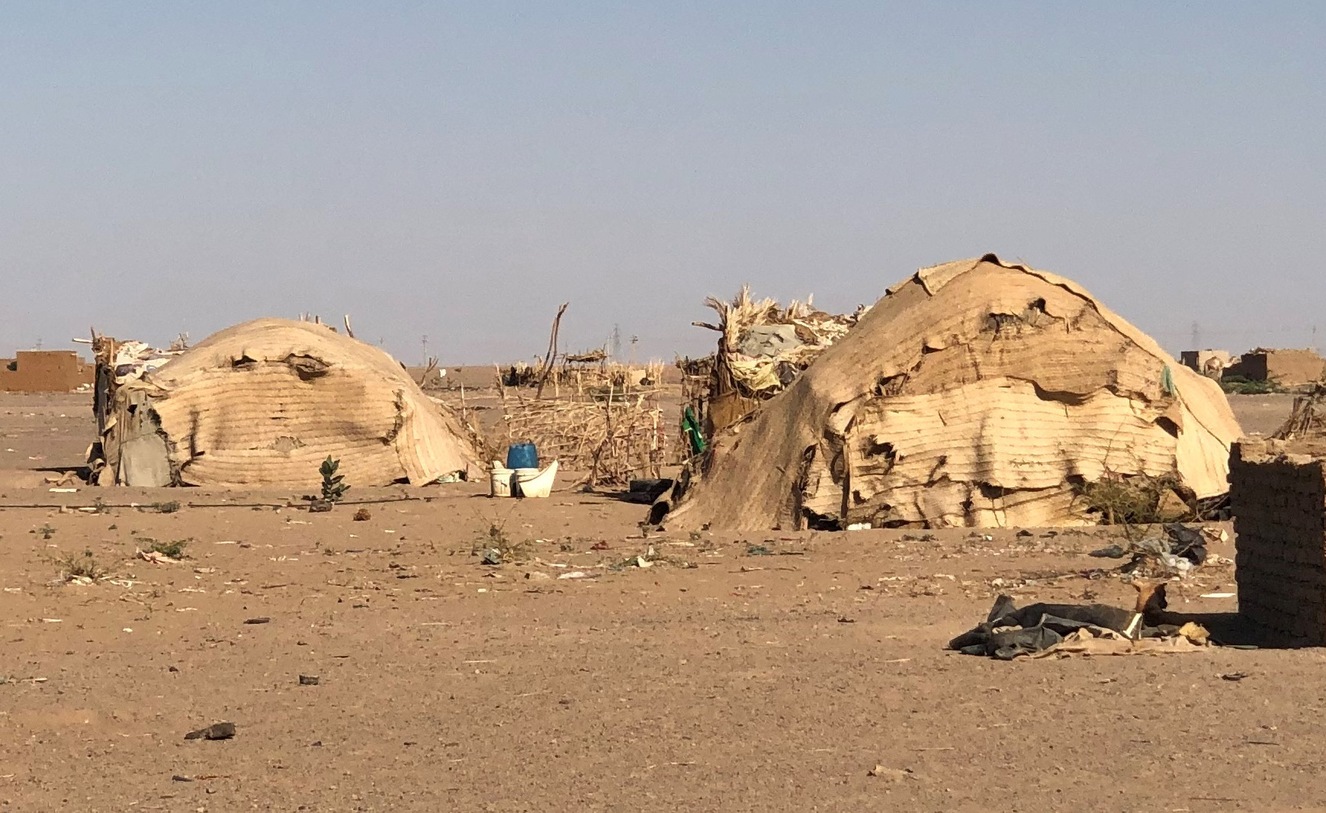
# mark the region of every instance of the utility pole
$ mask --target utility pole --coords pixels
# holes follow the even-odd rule
[[[1195,351],[1203,349],[1201,346],[1201,332],[1199,323],[1195,320],[1192,324],[1191,345],[1191,349]]]
[[[422,362],[423,366],[427,366],[428,362],[428,337],[425,333],[421,338],[423,358]]]

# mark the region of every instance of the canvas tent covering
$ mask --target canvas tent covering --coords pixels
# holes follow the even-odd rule
[[[221,487],[271,486],[314,489],[320,483],[319,464],[328,456],[341,460],[340,471],[350,485],[379,486],[402,480],[418,485],[476,468],[480,457],[470,434],[453,414],[424,395],[400,364],[381,350],[314,323],[277,319],[263,319],[228,328],[155,366],[124,357],[117,368],[99,370],[98,397],[99,450],[94,446],[97,483],[145,486],[186,485]],[[116,343],[106,339],[103,355],[116,359]],[[160,362],[160,356],[138,352],[134,355]]]
[[[846,336],[832,345],[782,393],[714,439],[709,459],[666,518],[668,530],[709,527],[742,530],[870,523],[874,526],[987,527],[1064,525],[1084,522],[1084,507],[1076,497],[1082,484],[1110,477],[1175,475],[1201,499],[1225,493],[1229,450],[1241,431],[1218,384],[1174,362],[1157,344],[1067,279],[988,256],[926,268],[890,290]]]

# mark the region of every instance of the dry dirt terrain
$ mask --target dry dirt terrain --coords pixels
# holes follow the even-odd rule
[[[45,470],[77,465],[92,432],[84,397],[0,397],[0,758],[0,810],[621,811],[1101,810],[1196,811],[1317,809],[1326,805],[1317,732],[1326,701],[1326,652],[1219,647],[1187,654],[998,662],[944,651],[945,641],[980,620],[999,591],[1033,600],[1132,603],[1130,587],[1099,569],[1115,562],[1084,556],[1119,532],[896,532],[640,535],[641,506],[562,490],[546,501],[492,501],[475,484],[350,491],[371,516],[356,522],[354,504],[316,515],[287,505],[301,495],[90,489],[52,493]],[[1251,642],[1225,630],[1237,601],[1201,595],[1233,591],[1232,565],[1216,562],[1171,594],[1172,610],[1218,614],[1206,620],[1229,643]],[[1285,416],[1289,402],[1260,396],[1246,402],[1265,432]],[[157,563],[136,556],[153,542],[185,541],[183,560]],[[185,734],[221,721],[235,724],[233,739],[185,739]],[[89,559],[105,572],[89,583],[65,578],[68,562],[85,570]],[[495,546],[509,561],[487,566],[476,553]],[[1213,551],[1232,558],[1231,541]]]

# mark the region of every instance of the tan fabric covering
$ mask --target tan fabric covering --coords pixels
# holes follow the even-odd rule
[[[479,454],[455,415],[426,397],[401,366],[385,352],[317,324],[279,319],[263,319],[228,328],[119,389],[103,441],[113,483],[150,485],[157,482],[134,483],[120,457],[130,443],[148,432],[164,436],[173,483],[217,487],[272,486],[312,488],[320,484],[319,465],[328,455],[341,461],[340,470],[350,485],[377,486],[404,479],[417,485],[479,467]],[[131,412],[129,404],[145,404]]]
[[[1076,631],[1066,636],[1062,642],[1028,656],[1032,659],[1100,655],[1176,654],[1209,651],[1208,639],[1209,633],[1199,625],[1189,622],[1176,635],[1164,638],[1131,639],[1112,630],[1091,627]]]
[[[1225,493],[1229,448],[1241,432],[1220,386],[1175,362],[1153,341],[1067,279],[986,256],[924,269],[889,291],[845,337],[827,349],[787,390],[715,439],[710,467],[668,517],[668,528],[710,527],[743,530],[802,527],[809,513],[851,523],[989,527],[1075,524],[1084,520],[1073,483],[1098,479],[1104,474],[1177,474],[1201,499]],[[1167,367],[1174,391],[1164,391]]]

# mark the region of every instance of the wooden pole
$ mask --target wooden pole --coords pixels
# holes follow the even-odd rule
[[[561,319],[570,303],[562,303],[553,321],[551,330],[548,350],[544,360],[543,367],[535,397],[541,399],[546,382],[552,370],[552,364],[555,358],[559,330]]]

